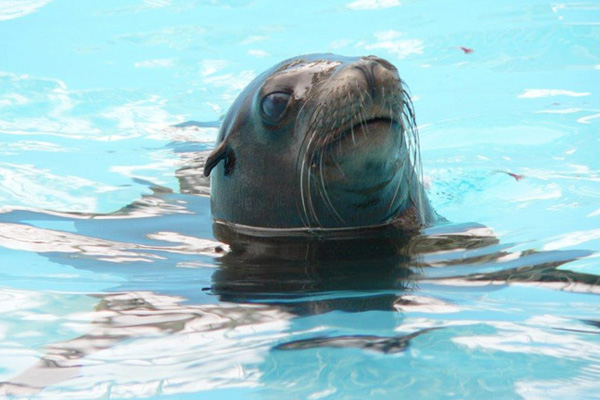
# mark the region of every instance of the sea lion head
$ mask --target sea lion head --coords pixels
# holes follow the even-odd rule
[[[391,63],[375,56],[347,57],[329,54],[315,54],[288,59],[259,75],[239,95],[227,113],[218,136],[216,148],[207,160],[204,173],[211,176],[211,208],[216,223],[234,224],[247,227],[290,230],[323,230],[370,227],[389,224],[399,220],[409,221],[415,225],[426,223],[431,213],[421,185],[418,139],[411,101],[397,70]]]

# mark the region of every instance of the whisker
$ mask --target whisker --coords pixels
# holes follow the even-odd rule
[[[354,126],[353,122],[353,118],[352,116],[350,124],[351,126],[350,131],[351,129],[351,135],[352,141],[354,146],[356,146],[356,141],[354,132],[353,127]]]
[[[316,223],[317,227],[321,227],[322,225],[316,213],[313,203],[313,196],[311,192],[311,180],[312,172],[311,174],[312,165],[314,158],[315,154],[313,152],[309,161],[310,166],[307,170],[307,192],[308,204],[308,208],[311,213],[313,218]],[[313,134],[313,137],[317,135]],[[311,141],[312,143],[312,138]]]
[[[306,227],[310,227],[310,219],[307,208],[303,174],[306,167],[306,160],[311,141],[315,134],[316,133],[308,134],[312,131],[308,126],[307,133],[302,140],[296,160],[296,171],[299,171],[300,194],[302,209],[301,219],[304,226]],[[304,109],[312,100],[317,95],[313,95],[308,97],[298,112],[295,124],[295,131],[296,131],[298,124],[304,116],[302,113]],[[306,121],[310,120],[315,113],[319,111],[321,107],[317,106],[310,114],[306,116]],[[298,164],[301,162],[300,168],[298,170]]]
[[[323,162],[323,152],[320,152],[319,167],[319,172],[322,190],[322,193],[326,201],[326,203],[332,212],[333,212],[340,222],[345,223],[345,220],[340,215],[331,201],[329,196],[327,192],[327,190],[323,176],[323,172],[322,168]]]
[[[410,190],[409,193],[416,195],[416,198],[411,198],[418,210],[420,219],[422,223],[426,222],[425,210],[426,206],[425,201],[425,195],[423,191],[423,173],[421,159],[419,138],[413,104],[409,94],[407,90],[403,88],[401,91],[402,101],[403,105],[401,115],[403,123],[405,126],[405,137],[407,140],[407,149],[411,161],[413,172],[409,179],[416,179],[420,184],[413,185],[413,181],[409,181],[410,185],[417,190]]]
[[[383,201],[388,202],[387,215],[403,211],[405,206],[412,204],[417,207],[421,221],[425,223],[426,199],[422,186],[423,178],[419,138],[413,104],[408,90],[402,82],[391,86],[381,86],[377,88],[380,101],[376,101],[358,81],[334,80],[335,83],[325,89],[326,93],[313,89],[309,98],[305,100],[297,114],[294,131],[304,132],[304,137],[300,139],[300,149],[296,159],[296,169],[299,179],[301,201],[296,204],[304,227],[321,227],[325,219],[346,223],[339,210],[340,204],[333,202],[339,200],[335,195],[335,188],[328,179],[329,168],[335,168],[343,178],[347,179],[343,159],[348,143],[356,147],[360,145],[362,139],[369,140],[381,129],[373,130],[375,125],[368,124],[375,108],[379,117],[381,111],[388,114],[390,118],[388,129],[390,137],[394,136],[394,142],[401,157],[394,166],[396,182],[392,181],[385,191],[385,197]],[[338,140],[342,135],[348,135],[347,141]],[[354,131],[355,126],[359,127],[361,132]]]

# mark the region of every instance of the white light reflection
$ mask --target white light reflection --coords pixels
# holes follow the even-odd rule
[[[0,119],[0,130],[3,134],[16,135],[34,135],[55,136],[76,139],[104,141],[113,141],[145,136],[145,138],[163,140],[168,139],[164,134],[165,128],[183,121],[183,117],[171,114],[165,110],[167,101],[162,97],[154,95],[115,106],[113,105],[91,104],[95,108],[82,115],[76,115],[76,107],[87,108],[90,94],[69,89],[64,82],[58,79],[42,78],[0,71],[0,86],[7,92],[0,97],[0,107],[14,107],[17,117]],[[95,118],[90,118],[91,113]]]
[[[576,92],[567,90],[547,89],[527,89],[516,97],[520,98],[537,98],[558,96],[579,97],[589,96],[592,94],[588,92]]]
[[[399,0],[357,0],[353,2],[346,5],[348,8],[357,10],[374,9],[380,9],[393,7],[402,5]]]
[[[170,68],[175,66],[175,60],[171,59],[154,59],[152,60],[147,60],[134,63],[135,68]]]
[[[561,328],[577,329],[572,320],[546,315],[542,315],[531,318],[523,323],[519,324],[508,322],[494,322],[488,323],[497,329],[497,333],[490,335],[462,336],[453,338],[452,341],[471,350],[475,350],[522,354],[526,356],[545,356],[560,360],[576,360],[582,363],[580,368],[568,371],[564,378],[540,380],[529,380],[525,379],[515,382],[515,389],[523,398],[533,400],[553,398],[589,398],[589,394],[597,391],[600,368],[600,344],[595,343],[588,338],[576,332],[571,332]],[[597,333],[590,327],[582,326],[581,330]]]
[[[0,20],[8,20],[22,17],[28,15],[37,11],[37,10],[51,2],[51,0],[0,0]]]
[[[144,0],[144,5],[150,8],[161,8],[169,6],[172,4],[172,0]]]
[[[597,210],[587,215],[587,217],[595,217],[600,215],[600,209]]]
[[[580,245],[587,242],[600,239],[600,229],[591,229],[593,230],[571,232],[561,236],[557,237],[552,241],[543,246],[543,250],[556,250],[563,249],[569,247]]]
[[[419,296],[413,295],[404,295],[402,298],[402,302],[394,306],[398,311],[410,313],[432,313],[436,314],[455,313],[462,310],[460,307],[432,297]]]
[[[252,56],[261,58],[264,57],[268,57],[270,54],[263,50],[257,49],[250,49],[252,50],[248,50],[247,54]]]
[[[600,113],[599,113],[584,117],[578,119],[577,122],[587,124],[591,123],[589,121],[600,117]]]
[[[206,77],[222,70],[229,64],[229,62],[225,60],[204,60],[202,63],[201,74]]]
[[[570,333],[563,330],[551,330],[551,328],[563,326],[567,322],[555,323],[549,323],[545,326],[541,326],[534,321],[527,321],[524,325],[510,322],[487,322],[497,329],[497,333],[490,335],[461,336],[450,339],[455,343],[470,349],[479,349],[487,351],[491,350],[512,353],[535,354],[564,359],[596,360],[600,362],[600,344],[595,344],[575,333]],[[573,325],[569,319],[568,324]]]
[[[159,232],[148,237],[179,243],[175,246],[152,246],[106,240],[65,232],[39,228],[20,224],[0,223],[0,246],[16,250],[29,251],[39,253],[71,253],[96,258],[100,260],[117,263],[126,262],[151,262],[157,259],[164,259],[164,257],[147,251],[158,251],[183,254],[201,254],[215,257],[226,252],[229,247],[221,243],[205,239],[188,237],[170,232]]]
[[[422,40],[418,39],[402,39],[402,33],[394,30],[390,30],[388,31],[376,32],[375,37],[376,41],[371,44],[362,42],[357,44],[356,46],[368,50],[383,50],[396,57],[402,59],[412,55],[423,54],[424,48],[424,44]]]
[[[88,332],[74,339],[49,345],[43,359],[9,381],[14,384],[3,389],[17,394],[25,388],[19,385],[31,386],[26,389],[31,394],[43,389],[38,398],[68,399],[73,398],[89,398],[92,392],[101,397],[107,395],[118,397],[147,397],[159,394],[187,393],[229,387],[251,387],[259,385],[261,373],[258,367],[274,342],[283,336],[289,325],[290,315],[276,308],[261,305],[215,304],[191,305],[182,304],[184,298],[139,291],[103,295]],[[81,320],[81,315],[74,315],[75,323]]]
[[[0,200],[6,204],[12,202],[16,199],[20,199],[23,203],[44,209],[79,211],[95,210],[97,206],[97,199],[92,195],[101,192],[107,192],[117,189],[111,186],[76,176],[66,176],[54,174],[47,170],[30,165],[7,163],[0,163]],[[86,196],[81,193],[90,193]]]

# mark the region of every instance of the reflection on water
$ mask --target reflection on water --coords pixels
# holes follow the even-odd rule
[[[251,364],[261,357],[271,339],[270,333],[284,329],[289,318],[286,313],[270,307],[228,304],[213,305],[181,305],[184,299],[147,292],[130,292],[99,296],[99,301],[94,311],[93,320],[86,334],[71,340],[46,346],[45,353],[39,361],[6,384],[3,388],[10,393],[35,393],[41,389],[71,379],[68,385],[80,394],[94,392],[105,381],[112,382],[112,393],[124,393],[135,388],[136,382],[145,382],[146,389],[153,388],[151,394],[155,394],[159,386],[164,393],[185,392],[225,385],[247,384],[246,379],[257,374],[251,370],[247,373],[238,370],[241,363]],[[125,373],[130,367],[139,372],[138,376]],[[230,363],[232,354],[236,356],[235,363]],[[49,394],[59,389],[50,388]],[[126,342],[119,347],[115,346],[121,342]],[[92,376],[86,376],[89,369]],[[101,376],[94,376],[98,371]]]
[[[408,345],[410,340],[431,330],[440,328],[427,328],[412,334],[394,337],[383,337],[363,335],[328,337],[319,337],[289,342],[278,345],[275,349],[282,350],[294,350],[309,349],[319,347],[356,348],[380,352],[386,354],[396,353],[404,351]]]
[[[334,238],[258,238],[238,233],[232,247],[186,233],[185,225],[176,225],[182,232],[160,231],[183,216],[192,221],[207,204],[206,198],[175,194],[154,186],[152,194],[110,215],[50,213],[16,210],[1,215],[0,236],[4,248],[37,253],[52,262],[94,272],[108,270],[102,265],[113,265],[112,273],[127,276],[129,286],[145,281],[150,290],[124,290],[117,287],[110,291],[91,295],[97,301],[80,335],[63,341],[46,341],[37,361],[7,378],[0,390],[14,395],[80,396],[109,394],[114,397],[141,396],[267,385],[266,397],[282,396],[280,385],[300,385],[307,379],[315,382],[294,392],[299,396],[319,392],[320,378],[332,383],[328,374],[313,377],[313,368],[297,367],[303,363],[314,364],[317,358],[328,357],[327,368],[339,368],[341,354],[347,354],[355,372],[367,374],[356,382],[369,379],[369,373],[357,363],[371,364],[375,353],[391,357],[409,352],[410,362],[398,360],[394,372],[385,374],[379,390],[386,396],[396,393],[400,386],[419,386],[431,376],[405,376],[409,364],[427,363],[428,368],[447,368],[427,362],[446,363],[443,353],[452,345],[456,356],[471,364],[491,350],[498,353],[489,360],[497,364],[501,353],[520,352],[538,356],[524,376],[517,372],[506,378],[516,384],[522,377],[547,379],[548,375],[535,373],[543,358],[557,355],[513,343],[523,333],[542,343],[557,342],[563,354],[587,340],[576,336],[596,333],[583,306],[581,320],[546,318],[552,310],[541,304],[540,314],[523,325],[507,320],[503,310],[490,303],[485,309],[487,323],[475,316],[477,300],[519,282],[538,292],[546,286],[573,292],[599,293],[600,276],[558,269],[562,264],[591,254],[584,251],[513,251],[511,245],[501,243],[488,228],[475,224],[441,224],[416,235],[377,231]],[[208,268],[208,282],[184,285],[182,280]],[[203,193],[206,181],[193,185],[187,175],[179,174],[180,180],[192,193]],[[160,280],[175,267],[185,272],[170,287]],[[75,224],[74,233],[40,227],[58,222]],[[59,325],[73,323],[80,317],[68,314],[59,318]],[[593,363],[600,359],[600,350],[594,350],[585,357]],[[589,328],[564,330],[566,324]],[[343,318],[349,313],[362,316],[355,320]],[[477,382],[473,394],[487,387]],[[160,265],[160,275],[154,274],[154,264]],[[380,373],[380,360],[371,366]],[[331,390],[340,390],[337,377]],[[202,154],[189,158],[197,163]],[[19,317],[8,312],[8,320]]]
[[[70,2],[59,0],[0,1],[0,379],[0,393],[20,393],[38,399],[142,398],[179,399],[398,399],[598,399],[600,368],[599,258],[600,240],[598,129],[600,108],[595,84],[600,64],[597,27],[600,9],[594,2],[529,0],[519,2],[332,0],[320,2],[153,0],[106,0],[102,2]],[[413,92],[430,197],[438,212],[456,224],[438,225],[412,237],[371,237],[337,242],[243,243],[232,249],[213,240],[208,183],[201,169],[223,114],[241,89],[260,71],[285,58],[315,51],[351,55],[376,54],[396,64]]]

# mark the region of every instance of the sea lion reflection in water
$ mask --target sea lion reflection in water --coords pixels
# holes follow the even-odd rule
[[[226,114],[217,139],[216,148],[206,160],[204,176],[211,175],[211,204],[215,236],[231,246],[232,252],[223,257],[221,268],[215,273],[213,289],[224,301],[260,301],[260,296],[271,297],[274,292],[292,296],[311,291],[401,289],[409,283],[412,272],[407,266],[411,256],[411,239],[420,229],[438,218],[428,202],[422,185],[418,134],[411,100],[396,68],[389,62],[376,56],[346,57],[329,54],[316,54],[289,59],[262,73],[243,90]],[[335,309],[354,311],[369,309],[393,310],[398,297],[386,295],[357,300],[309,301],[280,305],[297,314],[320,313]],[[398,338],[349,338],[317,339],[313,345],[343,345],[401,351],[405,346],[387,346]],[[296,347],[289,343],[278,348],[289,349]],[[302,346],[310,346],[312,341],[303,341]]]

